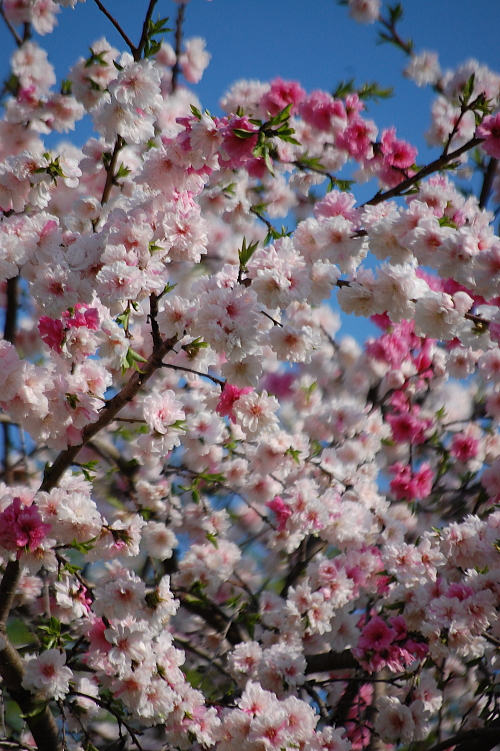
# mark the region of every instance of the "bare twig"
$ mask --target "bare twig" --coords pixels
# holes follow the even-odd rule
[[[108,18],[113,25],[129,47],[134,56],[137,49],[133,43],[118,22],[106,8],[100,0],[94,0],[96,4],[104,15]]]
[[[108,201],[115,177],[115,170],[118,158],[119,151],[124,147],[124,139],[118,134],[115,144],[112,156],[109,164],[106,168],[107,176],[101,200],[101,204],[103,205]]]
[[[216,384],[224,388],[226,382],[210,374],[198,371],[182,366],[169,363],[162,363],[162,367],[169,368],[173,370],[186,372],[202,377],[209,379]]]
[[[135,371],[129,380],[117,395],[107,402],[101,410],[97,421],[86,426],[82,433],[82,441],[79,445],[71,446],[60,453],[52,465],[46,472],[40,490],[48,492],[57,485],[63,474],[71,465],[83,447],[101,430],[112,422],[120,411],[124,407],[132,401],[146,383],[161,366],[163,358],[173,347],[177,341],[177,337],[164,341],[160,347],[154,350],[141,372]]]
[[[185,12],[185,3],[179,5],[176,22],[175,46],[176,61],[172,69],[172,92],[176,92],[180,70],[179,58],[181,54],[182,36],[182,28]]]
[[[12,25],[8,19],[4,11],[3,2],[0,5],[0,14],[13,37],[18,47],[19,47],[23,44],[23,40],[16,30]]]
[[[479,200],[479,208],[485,209],[487,206],[498,165],[498,160],[492,157],[489,162],[485,172]]]
[[[155,6],[158,0],[150,0],[150,1],[143,25],[141,37],[138,47],[134,50],[134,58],[136,62],[140,59],[145,47],[148,37],[148,28],[151,17]]]
[[[475,137],[451,153],[443,154],[437,159],[419,170],[416,174],[404,180],[395,187],[384,192],[379,192],[371,199],[360,206],[362,207],[368,205],[377,205],[391,198],[399,196],[424,178],[440,170],[458,157],[482,143],[484,139]]]

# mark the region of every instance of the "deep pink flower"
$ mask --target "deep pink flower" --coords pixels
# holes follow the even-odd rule
[[[347,122],[347,118],[343,103],[339,100],[335,100],[329,95],[322,91],[313,91],[300,106],[299,111],[300,115],[306,123],[322,131],[329,131],[332,126],[332,118],[338,118]]]
[[[291,398],[293,395],[292,386],[296,378],[296,375],[290,372],[283,373],[275,372],[267,374],[262,382],[262,388],[268,391],[267,392],[276,396],[281,400],[287,398]]]
[[[389,471],[397,475],[390,481],[390,487],[394,497],[398,500],[405,500],[409,501],[420,500],[428,496],[432,488],[434,474],[429,464],[423,463],[417,472],[413,473],[410,466],[397,463],[389,467]]]
[[[495,115],[491,115],[487,116],[476,130],[476,137],[484,138],[485,140],[481,145],[484,151],[491,156],[495,158],[500,158],[500,112]]]
[[[432,420],[420,420],[414,414],[408,413],[396,415],[387,415],[387,420],[391,426],[393,439],[398,442],[409,442],[413,444],[422,444],[426,439],[426,432],[432,423]]]
[[[24,506],[17,496],[12,502],[0,515],[0,545],[10,551],[18,551],[18,558],[24,548],[36,550],[51,528],[50,524],[43,524],[37,506]]]
[[[239,388],[226,382],[223,390],[219,398],[216,408],[217,413],[221,416],[228,416],[233,423],[236,423],[236,416],[233,410],[234,405],[241,395],[247,394],[253,391],[252,387]]]
[[[377,129],[375,125],[372,121],[367,121],[360,118],[355,118],[348,126],[336,139],[336,144],[337,148],[347,151],[351,157],[358,159],[369,158],[372,154],[372,146],[377,134]]]
[[[465,462],[477,456],[479,449],[479,441],[471,436],[463,433],[456,433],[453,438],[450,449],[450,454],[461,462]]]
[[[378,652],[389,648],[397,635],[396,631],[388,626],[380,616],[373,616],[364,627],[361,635],[358,641],[358,648],[367,651],[374,651]]]
[[[271,117],[276,115],[290,104],[293,104],[291,111],[292,115],[296,113],[299,105],[302,103],[306,96],[306,92],[302,88],[298,82],[292,81],[284,81],[278,77],[271,82],[271,88],[263,97],[260,103],[263,108],[268,112]]]
[[[256,127],[246,118],[231,117],[228,122],[227,127],[223,128],[224,140],[221,149],[227,153],[229,161],[224,160],[222,163],[224,167],[235,169],[245,164],[247,160],[253,159],[253,150],[257,143],[258,136]],[[254,131],[255,135],[247,137],[241,137],[234,132],[235,130],[246,131]]]
[[[283,500],[280,496],[275,496],[274,500],[266,502],[266,506],[272,510],[276,516],[278,523],[278,532],[282,531],[285,527],[287,519],[291,516],[292,512],[290,508]]]
[[[63,315],[67,320],[68,325],[72,327],[85,327],[91,330],[98,330],[100,323],[99,314],[97,308],[89,308],[84,304],[78,303],[75,308],[74,314],[70,317],[68,310]]]
[[[50,348],[61,353],[63,338],[64,340],[64,327],[62,321],[45,316],[41,316],[38,325],[39,332],[41,337]]]

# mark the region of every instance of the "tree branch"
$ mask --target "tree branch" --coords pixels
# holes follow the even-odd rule
[[[86,426],[82,433],[82,442],[75,446],[71,446],[60,453],[52,465],[46,472],[40,490],[48,492],[57,485],[62,476],[72,463],[80,451],[98,432],[111,423],[120,410],[131,402],[155,372],[162,367],[162,359],[172,348],[177,340],[177,336],[163,342],[160,348],[155,349],[145,365],[145,370],[134,372],[128,382],[117,395],[107,402],[100,412],[98,420]]]
[[[226,382],[210,374],[201,372],[196,370],[181,366],[169,363],[162,363],[162,367],[169,368],[177,371],[181,371],[197,375],[198,376],[210,379],[214,383],[224,388]]]
[[[373,198],[361,205],[361,207],[368,205],[377,205],[391,198],[399,196],[424,178],[440,170],[449,163],[463,154],[482,143],[485,139],[475,137],[462,146],[450,153],[441,155],[440,157],[421,169],[414,175],[404,180],[395,187],[384,192],[378,192]]]
[[[128,36],[122,28],[118,22],[105,7],[101,1],[102,0],[94,0],[96,4],[101,11],[110,21],[113,24],[120,35],[124,40],[129,47],[135,59],[135,54],[137,49]]]
[[[306,674],[328,672],[338,670],[355,669],[359,669],[360,665],[348,649],[340,653],[332,652],[310,655],[305,655],[306,663]]]
[[[134,53],[134,58],[136,62],[140,59],[148,38],[148,30],[149,22],[151,18],[154,8],[158,0],[150,0],[150,1],[143,25],[142,32],[139,44]]]
[[[172,92],[176,91],[178,83],[178,78],[180,71],[179,57],[181,53],[182,37],[182,28],[185,12],[185,4],[181,3],[179,6],[176,21],[175,46],[176,61],[172,69]]]
[[[19,47],[23,44],[23,40],[16,30],[12,25],[8,19],[4,11],[3,2],[0,5],[0,14],[13,37],[18,47]]]
[[[489,161],[487,168],[485,172],[479,200],[479,204],[480,208],[485,209],[487,206],[498,165],[498,160],[492,157]]]
[[[101,200],[101,204],[103,205],[108,201],[112,187],[113,187],[115,174],[115,170],[118,158],[119,151],[124,147],[124,139],[118,134],[110,163],[106,168],[107,176]]]
[[[462,732],[432,746],[428,751],[445,751],[453,746],[456,746],[455,751],[489,751],[500,742],[500,728],[486,727],[488,728],[476,728],[469,731]]]

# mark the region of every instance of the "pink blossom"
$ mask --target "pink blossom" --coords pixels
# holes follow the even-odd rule
[[[421,420],[413,413],[408,412],[401,414],[389,414],[386,418],[392,429],[392,434],[395,441],[402,442],[409,442],[413,444],[421,444],[426,440],[428,428],[432,425],[432,420],[428,419]]]
[[[341,149],[345,149],[352,157],[358,160],[370,158],[373,152],[373,146],[377,133],[377,129],[374,122],[364,120],[358,117],[351,122],[348,126],[336,139],[336,146]]]
[[[292,115],[296,114],[299,106],[307,95],[298,82],[294,81],[284,81],[278,77],[271,82],[271,88],[263,97],[260,104],[269,114],[272,117],[276,115],[290,104],[292,104],[291,113]]]
[[[466,433],[457,433],[453,437],[450,449],[450,453],[461,462],[466,462],[476,456],[479,450],[479,440],[471,435]]]
[[[242,395],[253,392],[252,387],[239,388],[226,382],[219,398],[216,409],[217,413],[221,416],[228,416],[232,422],[236,424],[236,416],[233,410],[235,403],[240,397]]]
[[[476,131],[476,136],[485,140],[481,145],[484,151],[494,158],[500,158],[500,112],[495,115],[489,115],[484,118],[481,124]]]
[[[342,118],[345,123],[347,119],[344,107],[340,100],[335,100],[323,91],[314,91],[300,104],[299,113],[306,123],[311,125],[321,131],[329,131],[335,118]]]
[[[38,508],[34,505],[26,507],[21,502],[21,498],[15,497],[12,502],[0,515],[0,545],[10,551],[17,551],[19,558],[22,553],[22,549],[28,549],[32,551],[38,548],[50,530],[52,525],[42,522]]]
[[[275,496],[273,500],[266,503],[266,506],[272,510],[275,515],[278,522],[278,531],[280,532],[285,528],[287,519],[292,515],[292,510],[283,500],[280,496]]]
[[[41,316],[38,325],[41,337],[50,348],[60,352],[62,351],[62,345],[64,338],[64,327],[62,321],[57,319],[53,319],[47,316]]]
[[[364,627],[358,642],[358,647],[363,650],[368,651],[380,651],[388,648],[396,637],[396,631],[388,626],[380,616],[373,616]]]
[[[391,490],[397,500],[405,500],[409,501],[420,500],[428,496],[432,488],[434,473],[428,463],[423,463],[417,472],[412,472],[411,466],[398,463],[389,468],[390,473],[396,473],[396,477],[391,480],[390,485]]]

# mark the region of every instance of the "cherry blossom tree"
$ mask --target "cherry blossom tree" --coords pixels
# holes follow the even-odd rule
[[[376,24],[380,38],[406,57],[404,75],[435,92],[427,140],[437,151],[428,164],[391,128],[380,131],[366,113],[366,100],[388,94],[376,85],[307,92],[295,81],[237,81],[222,99],[223,117],[205,111],[192,89],[210,61],[204,40],[183,38],[186,2],[172,3],[169,22],[149,0],[133,39],[100,0],[93,0],[121,37],[122,49],[113,48],[102,34],[61,83],[39,41],[78,0],[2,0],[0,14],[16,42],[0,125],[0,258],[3,337],[0,341],[0,396],[3,464],[0,491],[0,670],[3,707],[0,748],[57,751],[204,749],[219,751],[341,751],[409,746],[416,751],[488,750],[500,743],[499,676],[500,618],[500,241],[493,226],[500,202],[500,76],[474,60],[443,73],[436,52],[418,51],[400,33],[401,6],[366,0],[343,2],[355,22]],[[363,344],[341,333],[336,309],[374,321],[380,333]],[[80,149],[66,142],[48,151],[44,136],[71,131],[83,116],[91,119],[95,133]],[[370,201],[358,202],[355,187],[368,180],[375,186]]]

